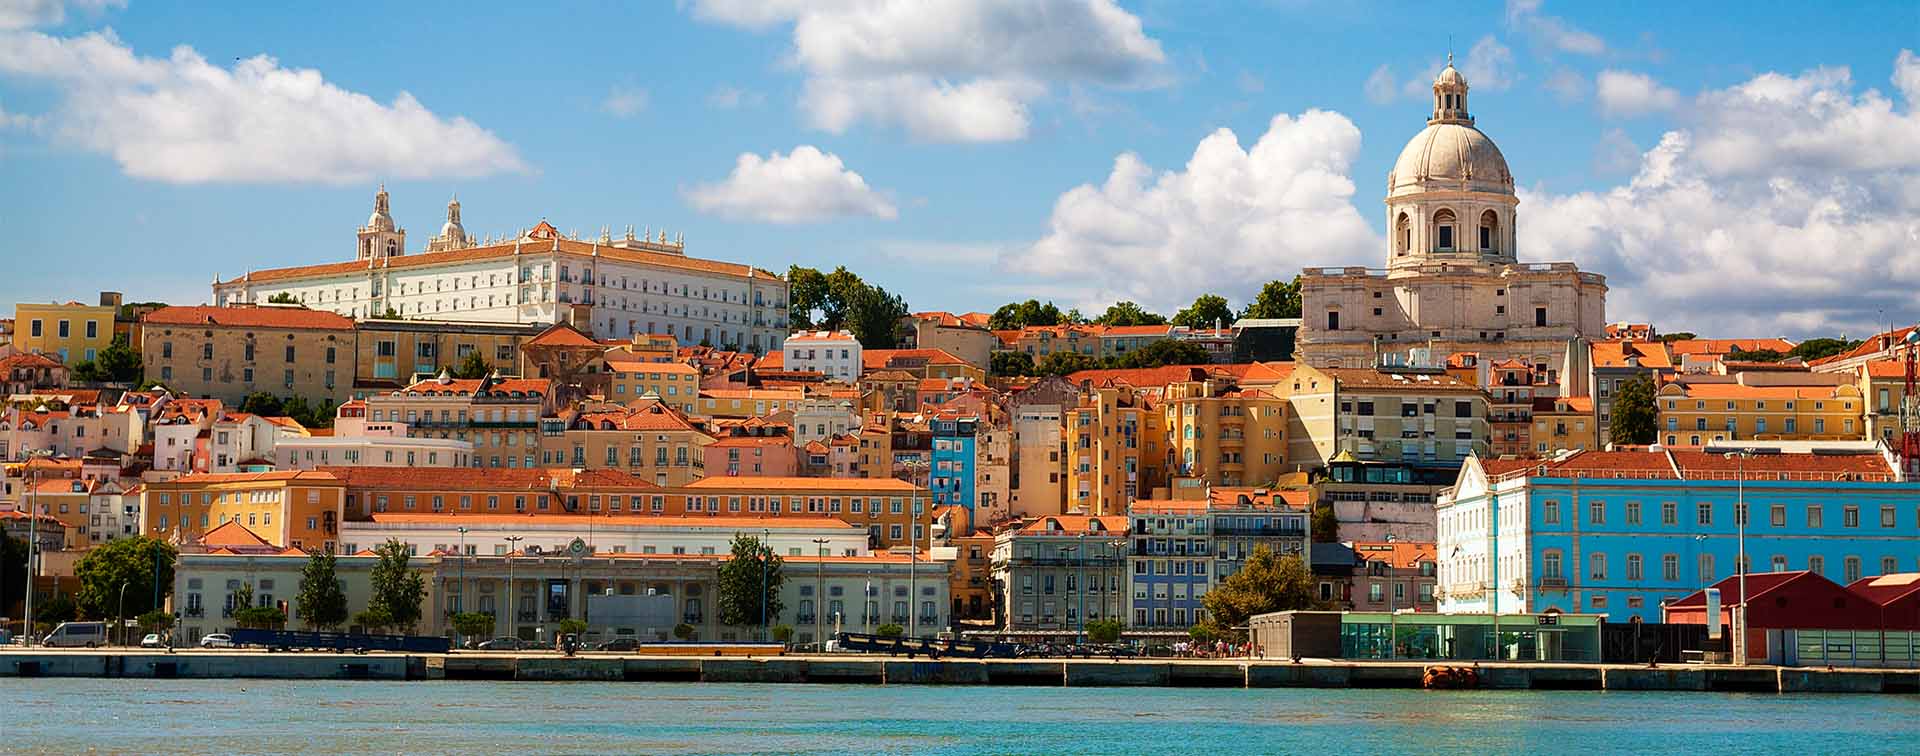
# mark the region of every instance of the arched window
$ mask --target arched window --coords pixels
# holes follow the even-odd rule
[[[397,254],[397,242],[393,240],[388,240],[386,244],[386,253],[389,257]]]
[[[1397,241],[1397,255],[1405,255],[1411,250],[1411,224],[1409,216],[1403,212],[1398,217],[1395,228],[1395,237]]]
[[[372,242],[370,238],[363,241],[362,257],[371,257]]]
[[[1498,215],[1492,210],[1487,210],[1481,215],[1479,229],[1479,250],[1484,251],[1495,251],[1500,237]]]
[[[1436,245],[1434,249],[1442,251],[1450,251],[1455,249],[1455,228],[1456,216],[1451,210],[1443,209],[1435,213],[1434,220]]]

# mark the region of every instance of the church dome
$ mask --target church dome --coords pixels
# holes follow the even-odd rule
[[[1453,122],[1431,123],[1410,140],[1400,154],[1389,176],[1388,196],[1439,190],[1458,190],[1513,193],[1513,179],[1503,154],[1490,138],[1470,124]]]
[[[390,232],[395,230],[394,220],[387,213],[376,211],[370,215],[366,225],[366,229],[374,231],[386,231]]]

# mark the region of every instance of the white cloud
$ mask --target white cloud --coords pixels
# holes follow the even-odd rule
[[[1244,302],[1267,280],[1290,277],[1307,266],[1369,262],[1384,246],[1350,201],[1356,188],[1348,173],[1361,142],[1359,129],[1340,113],[1312,110],[1298,116],[1276,115],[1252,149],[1243,149],[1233,131],[1221,128],[1201,140],[1183,170],[1157,173],[1134,153],[1120,154],[1103,185],[1079,185],[1056,199],[1046,236],[1001,261],[1008,272],[1068,283],[1087,293],[1083,305],[1127,299],[1170,312],[1200,293],[1215,291]]]
[[[1364,87],[1368,100],[1379,105],[1385,105],[1394,102],[1400,95],[1399,87],[1390,66],[1386,64],[1381,64],[1369,75]]]
[[[846,168],[840,157],[803,144],[786,156],[776,151],[764,158],[752,153],[741,153],[729,177],[718,183],[698,185],[682,192],[689,202],[699,211],[732,219],[774,223],[811,223],[838,217],[866,216],[893,220],[898,212],[892,202],[869,186],[859,174]]]
[[[649,91],[643,88],[615,84],[601,103],[602,110],[618,118],[629,118],[645,110],[649,104]]]
[[[1587,94],[1588,84],[1585,78],[1574,70],[1563,68],[1556,71],[1544,84],[1544,88],[1555,95],[1560,101],[1569,103],[1580,100]]]
[[[1768,73],[1734,87],[1702,94],[1685,115],[1686,126],[1669,132],[1642,156],[1632,180],[1609,190],[1560,196],[1522,192],[1521,248],[1537,258],[1569,259],[1610,276],[1609,317],[1653,321],[1669,329],[1733,335],[1812,335],[1845,332],[1857,335],[1885,323],[1878,310],[1904,323],[1920,318],[1912,294],[1920,282],[1920,161],[1920,58],[1904,50],[1896,60],[1893,81],[1903,105],[1874,90],[1856,94],[1845,69],[1815,69],[1796,76]]]
[[[96,14],[110,7],[124,7],[127,0],[0,0],[0,30],[16,30],[59,25],[66,21],[68,6],[90,14]]]
[[[1670,110],[1678,106],[1680,99],[1678,92],[1661,85],[1650,76],[1640,73],[1608,69],[1599,73],[1596,78],[1596,100],[1602,112],[1613,117],[1635,117],[1658,111]]]
[[[1557,51],[1587,55],[1599,55],[1607,51],[1607,46],[1603,39],[1596,35],[1578,28],[1557,17],[1549,16],[1541,13],[1542,0],[1508,0],[1506,10],[1506,21],[1509,27],[1517,29],[1527,34],[1536,43]]]
[[[1595,147],[1593,164],[1595,173],[1612,175],[1631,174],[1639,167],[1642,153],[1640,149],[1622,129],[1615,128],[1605,131]]]
[[[985,3],[966,0],[841,0],[837,2],[760,2],[752,0],[694,0],[693,10],[700,19],[757,29],[793,24],[791,63],[806,73],[800,104],[812,126],[839,134],[864,121],[902,128],[917,138],[938,141],[1002,141],[1024,138],[1031,124],[1030,106],[1057,84],[1094,84],[1117,87],[1155,86],[1166,57],[1158,42],[1144,35],[1140,20],[1108,0],[994,0]]]
[[[1471,48],[1459,67],[1461,73],[1465,75],[1471,88],[1483,91],[1504,91],[1512,85],[1514,60],[1511,50],[1491,35],[1483,37]]]
[[[727,110],[749,108],[756,108],[764,104],[765,94],[756,91],[746,90],[730,86],[723,85],[714,89],[708,96],[707,101],[710,106]]]
[[[375,178],[470,176],[527,170],[514,149],[492,133],[461,117],[440,117],[403,91],[388,105],[328,83],[317,70],[282,68],[271,56],[243,59],[229,69],[211,64],[189,46],[176,47],[166,59],[139,57],[109,30],[66,38],[31,32],[0,33],[0,72],[47,83],[60,91],[59,105],[44,117],[48,132],[59,142],[113,157],[130,176],[174,183],[237,182],[360,182]]]
[[[1236,80],[1236,86],[1242,92],[1248,94],[1255,94],[1263,92],[1265,88],[1264,80],[1247,70],[1242,70]]]

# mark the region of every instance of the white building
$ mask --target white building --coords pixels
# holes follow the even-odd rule
[[[826,539],[825,550],[831,556],[853,557],[871,554],[866,530],[837,519],[821,517],[704,517],[625,515],[586,517],[575,515],[534,515],[420,514],[376,512],[367,521],[344,522],[341,531],[342,553],[353,553],[396,539],[424,555],[435,551],[476,555],[504,555],[516,549],[530,553],[564,553],[576,538],[585,543],[592,554],[611,554],[725,556],[736,533],[762,537],[780,554],[809,555],[821,546],[814,539]]]
[[[858,380],[862,372],[862,346],[849,331],[801,331],[788,336],[782,348],[785,369],[795,371],[811,371],[820,373],[829,379],[851,383]]]
[[[355,257],[352,261],[253,271],[212,285],[215,304],[262,303],[277,294],[291,295],[307,307],[362,318],[393,311],[402,317],[514,323],[573,323],[600,338],[628,338],[637,333],[670,334],[684,344],[703,342],[760,353],[778,348],[786,332],[787,282],[774,273],[746,265],[687,257],[682,242],[633,236],[631,226],[623,238],[613,239],[603,230],[598,240],[586,241],[562,233],[544,221],[510,239],[476,241],[461,227],[459,202],[449,203],[447,223],[423,253],[407,253],[404,230],[396,226],[389,212],[388,195],[382,187],[368,223],[357,230]]]
[[[1299,333],[1299,360],[1315,367],[1361,367],[1424,362],[1438,365],[1455,352],[1477,352],[1486,363],[1515,358],[1552,375],[1568,396],[1586,396],[1586,341],[1604,337],[1606,284],[1603,275],[1581,271],[1571,262],[1521,263],[1517,259],[1514,179],[1499,148],[1477,128],[1467,106],[1468,82],[1449,62],[1433,83],[1433,107],[1428,126],[1405,145],[1387,179],[1386,219],[1389,248],[1387,268],[1308,268],[1300,278],[1304,317]]]
[[[340,436],[283,438],[275,447],[273,460],[278,470],[311,470],[321,466],[467,467],[471,465],[472,443],[463,440],[380,435],[368,436]]]
[[[802,400],[794,410],[793,423],[793,445],[797,448],[802,448],[813,441],[828,442],[837,436],[860,432],[862,421],[851,400],[826,397],[811,397]]]

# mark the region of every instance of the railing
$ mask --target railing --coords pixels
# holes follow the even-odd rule
[[[702,614],[690,613],[683,616],[683,621],[689,624],[699,624],[702,620]]]
[[[517,620],[521,622],[533,622],[538,620],[538,613],[533,611],[521,611],[517,613]]]
[[[1259,528],[1249,527],[1216,526],[1215,533],[1222,536],[1261,536],[1284,537],[1304,537],[1308,534],[1304,528],[1272,527],[1263,527]]]
[[[189,618],[202,618],[204,615],[204,608],[199,606],[190,606],[185,611],[185,616]]]

